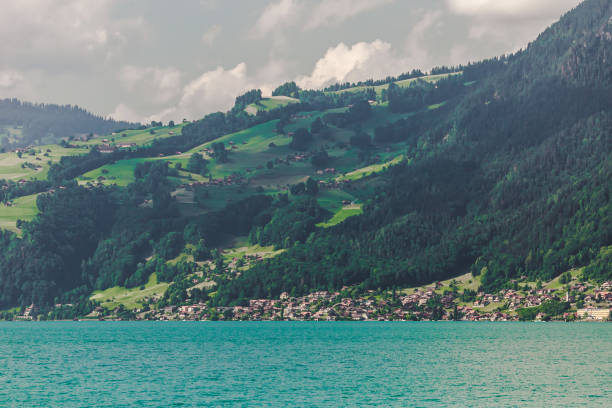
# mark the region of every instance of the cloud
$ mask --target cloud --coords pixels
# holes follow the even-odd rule
[[[46,71],[66,72],[87,65],[95,68],[109,56],[115,56],[127,44],[129,35],[136,32],[143,34],[143,20],[118,18],[112,15],[111,10],[117,0],[98,0],[94,1],[68,0],[53,2],[42,0],[4,0],[2,4],[2,11],[0,15],[0,55],[3,55],[3,64],[27,69],[44,66]]]
[[[114,111],[108,115],[112,118],[116,120],[122,120],[136,123],[137,122],[146,123],[151,122],[146,120],[147,119],[137,113],[124,103],[119,103],[116,107]]]
[[[290,27],[301,27],[304,31],[316,29],[322,26],[341,23],[350,18],[362,13],[396,1],[394,0],[321,0],[317,2],[310,0],[278,0],[277,2],[269,4],[263,11],[255,24],[254,31],[256,35],[261,36]]]
[[[430,68],[431,62],[431,55],[430,50],[425,43],[426,36],[430,34],[435,26],[440,23],[442,13],[439,11],[429,11],[431,12],[426,12],[420,17],[418,22],[412,28],[407,37],[406,46],[406,58],[412,62],[412,68],[419,68],[426,69]],[[407,66],[404,70],[408,70]]]
[[[210,47],[211,47],[218,36],[222,30],[222,27],[219,25],[214,25],[204,33],[201,39],[202,43]]]
[[[535,18],[539,19],[544,18],[558,18],[564,12],[580,3],[583,0],[475,0],[447,0],[448,7],[455,13],[462,15],[493,18],[516,19]]]
[[[124,103],[119,104],[111,115],[117,119],[137,121],[144,123],[154,120],[158,121],[179,120],[183,118],[198,119],[211,112],[227,110],[232,107],[236,96],[255,86],[247,74],[247,65],[243,62],[230,69],[218,67],[214,70],[205,72],[179,89],[179,96],[176,103],[170,104],[153,115],[140,115]],[[128,83],[137,76],[138,70],[125,72],[125,79]]]
[[[276,2],[269,4],[262,13],[255,24],[254,31],[256,35],[263,36],[293,23],[296,17],[298,16],[302,9],[302,4],[296,0],[280,0]]]
[[[0,71],[0,88],[12,88],[25,79],[21,73],[15,71],[9,70]]]
[[[395,55],[391,48],[391,44],[380,40],[376,40],[372,42],[359,42],[349,47],[343,43],[328,49],[324,57],[318,60],[311,75],[299,77],[296,81],[301,88],[320,88],[337,82],[356,81],[371,78],[381,78],[391,74],[396,74],[406,67],[407,61]]]
[[[177,68],[142,67],[127,65],[122,68],[119,74],[119,78],[124,88],[131,92],[135,92],[158,104],[165,103],[169,101],[180,93],[181,80],[182,74]]]
[[[468,34],[468,40],[483,40],[490,44],[494,42],[503,45],[507,51],[514,52],[526,46],[528,42],[534,39],[540,32],[559,18],[563,13],[579,4],[583,0],[450,0],[446,0],[447,6],[452,13],[469,18],[470,28]]]
[[[359,14],[393,2],[395,0],[322,0],[317,4],[313,10],[308,12],[311,16],[304,27],[306,30],[317,28],[321,26],[340,23],[350,18]]]

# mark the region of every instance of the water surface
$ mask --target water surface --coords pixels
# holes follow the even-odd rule
[[[0,324],[0,406],[55,407],[91,406],[112,407],[288,406],[605,406],[612,401],[612,324],[518,323],[332,322],[7,322]]]

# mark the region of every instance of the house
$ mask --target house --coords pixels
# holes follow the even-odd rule
[[[600,308],[583,308],[577,310],[577,318],[583,318],[587,320],[607,320],[610,316],[610,309]]]
[[[39,308],[34,304],[32,304],[26,308],[24,312],[24,316],[32,318],[36,317],[36,316],[39,312]]]
[[[98,146],[98,151],[101,153],[113,153],[116,149],[115,147],[108,144],[102,144]]]

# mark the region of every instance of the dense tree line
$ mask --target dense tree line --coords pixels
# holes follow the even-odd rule
[[[601,41],[600,27],[607,26],[611,8],[608,2],[596,0],[585,3],[540,37],[538,43],[517,54],[464,67],[469,77],[479,78],[476,87],[459,91],[465,96],[434,112],[424,112],[377,131],[378,141],[410,141],[412,162],[393,167],[382,177],[384,181],[364,209],[364,213],[328,230],[318,230],[298,241],[284,254],[256,266],[236,279],[221,283],[215,303],[241,303],[246,297],[276,296],[283,291],[299,294],[322,289],[337,289],[343,285],[356,284],[369,288],[422,284],[468,271],[481,276],[484,289],[493,290],[509,285],[510,280],[525,276],[532,280],[548,280],[573,268],[584,267],[585,277],[601,280],[609,279],[610,247],[612,240],[611,164],[608,153],[612,150],[612,100],[604,79],[612,73],[610,66],[599,62],[599,56],[609,52],[612,41]],[[587,53],[581,61],[596,61],[594,70],[564,71],[574,59],[576,36],[589,38],[588,45],[579,49]],[[565,308],[552,305],[550,313],[562,312]],[[561,44],[559,51],[544,44]],[[541,64],[551,68],[542,76]],[[409,109],[425,105],[421,94],[421,101]],[[598,83],[589,83],[593,75]]]
[[[105,134],[115,131],[134,127],[138,125],[129,122],[117,121],[94,115],[79,107],[70,105],[38,104],[21,101],[17,99],[1,99],[0,104],[0,126],[22,126],[22,136],[12,143],[5,139],[0,141],[0,147],[7,149],[35,144],[48,144],[57,143],[62,139],[81,134],[90,133]]]

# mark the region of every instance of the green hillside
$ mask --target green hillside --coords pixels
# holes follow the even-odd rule
[[[267,111],[275,109],[286,106],[292,103],[299,103],[299,100],[294,98],[283,96],[273,96],[269,97],[263,98],[256,103],[251,104],[246,107],[245,110],[248,114],[253,115],[257,114],[259,110]]]
[[[587,0],[541,35],[522,52],[464,66],[459,73],[426,76],[373,87],[356,87],[333,91],[301,90],[291,82],[275,90],[297,98],[262,99],[258,89],[237,97],[232,110],[210,114],[193,123],[112,133],[85,141],[72,141],[76,148],[49,147],[33,153],[5,153],[0,156],[1,201],[13,201],[13,207],[0,207],[0,221],[11,230],[17,218],[27,219],[20,238],[9,232],[0,232],[0,309],[33,303],[48,305],[57,299],[92,306],[91,299],[109,307],[153,307],[197,303],[218,306],[244,305],[252,298],[277,298],[283,291],[296,296],[322,290],[333,291],[349,286],[354,293],[412,287],[469,276],[461,285],[489,291],[540,281],[554,285],[565,271],[580,270],[584,280],[612,280],[609,266],[612,241],[612,165],[608,154],[612,151],[612,71],[606,59],[612,48],[609,20],[612,6],[603,0]],[[11,182],[43,175],[46,181]],[[42,164],[37,171],[24,165],[33,160]],[[244,111],[256,105],[256,116]]]
[[[393,82],[398,86],[402,88],[408,87],[415,82],[419,80],[434,83],[444,78],[447,78],[452,76],[461,75],[462,73],[461,71],[447,74],[427,75],[422,77],[416,78],[412,78]],[[332,92],[337,93],[342,93],[349,92],[353,93],[358,92],[362,92],[370,88],[374,89],[378,97],[380,97],[383,90],[389,89],[389,84],[384,84],[370,87],[366,86],[357,86]]]

